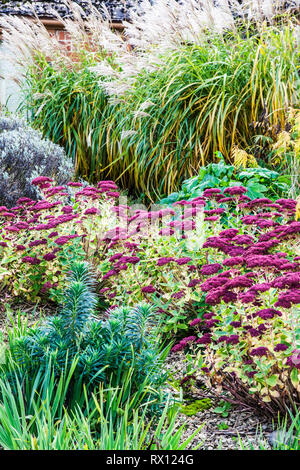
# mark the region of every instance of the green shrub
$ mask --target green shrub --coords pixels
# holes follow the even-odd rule
[[[171,204],[177,201],[184,200],[188,200],[203,195],[203,191],[208,188],[225,188],[229,186],[236,186],[240,185],[247,188],[247,196],[252,199],[264,197],[272,198],[272,199],[286,196],[289,190],[290,179],[286,176],[282,176],[276,171],[261,167],[238,169],[233,165],[226,164],[220,152],[218,152],[219,159],[219,163],[211,163],[201,168],[198,175],[183,182],[181,189],[177,192],[171,194],[167,197],[160,200],[160,204]]]

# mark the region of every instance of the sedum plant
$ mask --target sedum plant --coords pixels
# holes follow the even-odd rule
[[[206,308],[203,295],[197,287],[209,272],[218,272],[227,252],[216,252],[209,242],[211,236],[213,241],[224,230],[233,229],[237,236],[237,244],[241,240],[241,246],[228,245],[228,250],[238,253],[243,252],[243,240],[254,245],[259,242],[259,238],[276,226],[280,228],[297,232],[297,224],[294,220],[296,201],[280,199],[273,203],[270,199],[262,198],[251,200],[246,194],[246,188],[242,186],[229,186],[222,191],[221,188],[206,188],[202,195],[189,200],[183,200],[173,203],[172,207],[148,211],[137,210],[130,220],[129,229],[132,225],[135,230],[129,230],[127,236],[120,234],[108,242],[106,257],[100,265],[103,276],[104,285],[101,291],[108,300],[112,299],[117,305],[126,296],[129,302],[136,302],[143,298],[150,300],[167,314],[167,324],[177,329],[187,329],[186,318],[197,316],[198,309]],[[287,250],[288,256],[297,258],[297,252],[293,254],[293,246],[297,251],[297,244],[294,239],[291,246],[281,246],[282,251]],[[259,207],[259,214],[255,213]]]
[[[299,370],[300,346],[298,306],[300,302],[300,281],[299,222],[295,221],[296,200],[280,198],[274,202],[267,198],[257,198],[252,200],[246,195],[247,191],[244,186],[229,186],[223,191],[219,188],[207,188],[202,195],[188,201],[183,200],[175,203],[167,211],[172,220],[167,219],[163,208],[156,211],[136,211],[135,223],[139,219],[139,230],[124,238],[120,235],[110,242],[107,257],[101,267],[104,273],[105,286],[102,291],[107,298],[113,298],[117,305],[126,296],[131,301],[143,298],[159,307],[161,313],[165,315],[165,331],[187,329],[189,334],[172,349],[176,352],[199,348],[201,372],[209,384],[218,384],[232,393],[236,402],[246,404],[269,414],[279,411],[284,413],[287,408],[300,405]],[[153,218],[158,224],[149,223]]]
[[[37,186],[31,185],[32,179],[42,174],[45,176],[52,177],[56,180],[57,184],[64,184],[73,176],[74,172],[73,166],[70,160],[66,156],[62,148],[43,138],[41,133],[29,127],[24,121],[13,118],[1,116],[0,119],[0,205],[5,205],[9,207],[14,206],[20,197],[27,197],[36,200],[41,198],[42,194]]]
[[[92,261],[99,256],[103,234],[112,226],[116,225],[117,216],[114,211],[115,199],[120,195],[114,182],[100,182],[97,188],[78,182],[69,182],[65,185],[56,186],[54,181],[50,177],[43,176],[35,178],[31,183],[33,190],[43,195],[43,199],[37,201],[27,197],[19,198],[16,206],[9,208],[0,205],[0,251],[2,255],[0,265],[1,290],[14,297],[25,297],[29,300],[39,299],[49,293],[53,299],[59,298],[66,265],[70,259],[82,260],[86,258]]]
[[[275,204],[264,197],[240,205],[244,210],[253,212],[241,217],[243,225],[221,231],[218,235],[208,238],[203,245],[211,254],[215,262],[203,267],[194,280],[193,287],[197,292],[202,294],[206,307],[205,311],[188,324],[194,329],[194,333],[180,341],[172,350],[179,352],[192,347],[198,349],[197,355],[200,359],[201,373],[206,381],[230,392],[233,396],[233,402],[242,403],[269,414],[274,414],[278,411],[284,414],[288,408],[298,408],[300,400],[299,371],[300,367],[300,336],[299,319],[300,289],[299,222],[294,221],[284,224],[272,221],[269,210],[280,206],[281,215],[295,213],[296,200],[280,199]]]

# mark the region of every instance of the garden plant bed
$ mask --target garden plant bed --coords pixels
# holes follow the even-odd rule
[[[111,4],[114,14],[97,9],[102,2],[52,0],[62,14],[59,33],[50,33],[43,18],[23,19],[14,8],[19,2],[9,1],[0,17],[1,46],[15,71],[22,64],[22,101],[15,115],[5,105],[0,111],[0,450],[109,450],[113,451],[300,450],[300,134],[299,29],[298,0],[199,1],[195,0],[144,0],[134,7],[132,1]],[[117,11],[125,18],[122,35],[113,26]],[[32,1],[41,15],[47,2]]]

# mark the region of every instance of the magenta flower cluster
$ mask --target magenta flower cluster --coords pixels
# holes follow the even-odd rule
[[[33,186],[38,186],[45,196],[43,200],[35,201],[23,196],[17,201],[17,205],[8,209],[5,205],[0,207],[0,248],[5,251],[7,260],[12,266],[12,270],[17,278],[23,278],[22,287],[24,292],[24,285],[28,284],[36,278],[36,288],[42,292],[46,292],[57,285],[57,280],[51,282],[61,274],[60,253],[69,247],[76,239],[82,241],[81,245],[83,249],[88,244],[84,241],[88,234],[83,222],[88,218],[101,217],[100,205],[104,200],[113,207],[115,199],[119,196],[116,185],[111,181],[100,181],[97,187],[87,186],[79,182],[70,182],[65,186],[56,186],[51,178],[44,176],[39,176],[32,181]],[[8,289],[14,285],[4,279]],[[26,266],[31,269],[30,274],[26,274]],[[17,252],[21,253],[21,257],[13,255]],[[125,262],[134,262],[134,258]]]

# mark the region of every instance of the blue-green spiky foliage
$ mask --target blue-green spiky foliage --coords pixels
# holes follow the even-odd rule
[[[77,361],[74,379],[77,387],[83,384],[92,391],[99,382],[106,384],[115,382],[117,386],[121,376],[132,370],[132,377],[133,387],[137,387],[144,381],[146,377],[150,377],[150,382],[159,384],[165,379],[161,371],[162,356],[155,337],[155,310],[151,305],[141,304],[133,308],[122,306],[111,311],[105,320],[100,320],[95,317],[95,310],[97,303],[97,297],[93,291],[94,278],[87,263],[76,263],[71,266],[61,314],[47,320],[40,326],[30,329],[26,335],[10,339],[9,356],[15,363],[21,377],[28,380],[35,375],[37,370],[46,369],[51,362],[57,377],[69,367]],[[5,374],[10,374],[8,369]]]

